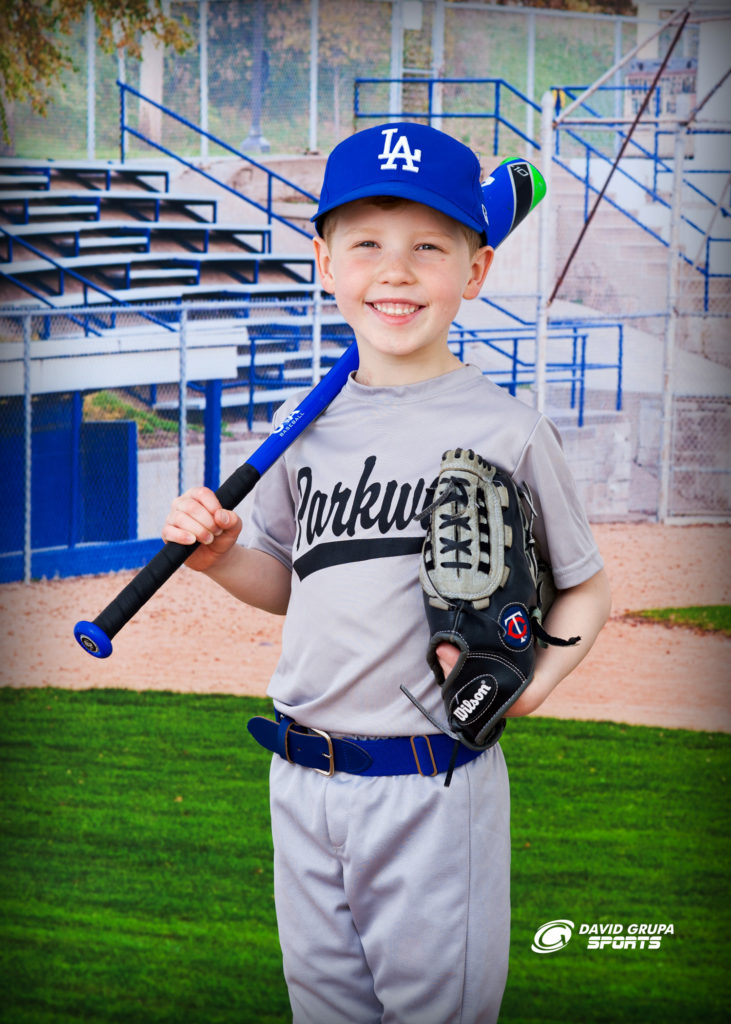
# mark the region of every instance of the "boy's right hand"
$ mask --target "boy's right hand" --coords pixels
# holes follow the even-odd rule
[[[207,571],[235,545],[243,524],[236,512],[223,509],[213,491],[203,486],[188,490],[173,501],[162,531],[162,540],[188,545],[198,541],[199,545],[186,561],[188,567],[197,571]]]

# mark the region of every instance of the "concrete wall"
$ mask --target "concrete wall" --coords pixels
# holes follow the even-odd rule
[[[611,521],[625,518],[629,512],[630,470],[632,458],[631,429],[629,419],[619,414],[599,414],[589,413],[587,425],[580,429],[572,421],[556,419],[561,432],[567,457],[589,515],[594,521]],[[178,493],[177,448],[143,450],[139,452],[138,501],[138,534],[140,538],[159,536],[171,502]],[[259,440],[235,442],[225,442],[222,446],[222,479],[226,478],[260,444]],[[187,487],[197,486],[203,479],[203,445],[188,448],[186,460]],[[246,499],[238,511],[245,516],[250,499]]]
[[[138,457],[138,537],[143,538],[159,536],[171,502],[178,494],[178,448],[172,448],[140,450]],[[256,440],[222,443],[221,456],[221,479],[226,479],[248,456],[259,444],[261,440]],[[204,449],[202,444],[187,447],[185,467],[187,488],[201,485],[204,475]],[[238,510],[240,515],[247,506],[247,499]]]
[[[567,459],[577,484],[577,488],[590,518],[594,522],[623,520],[630,513],[630,490],[632,457],[631,424],[627,417],[614,413],[588,413],[583,428],[558,417],[554,421],[560,430]]]

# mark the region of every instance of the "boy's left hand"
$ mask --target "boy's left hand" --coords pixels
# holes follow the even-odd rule
[[[546,624],[557,631],[579,627],[582,637],[581,644],[569,648],[549,647],[538,650],[534,675],[529,685],[505,713],[505,717],[521,717],[536,711],[552,691],[576,666],[587,654],[608,617],[611,607],[611,597],[608,579],[603,569],[588,580],[572,588],[559,590]],[[437,646],[435,653],[446,678],[455,666],[460,653],[458,647],[444,641]]]

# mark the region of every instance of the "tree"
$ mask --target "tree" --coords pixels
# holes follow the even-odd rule
[[[637,14],[635,0],[494,0],[499,6],[527,6],[538,8],[579,12],[612,14],[621,15],[633,15]],[[448,2],[460,2],[460,0],[448,0]]]
[[[623,15],[635,15],[637,11],[635,0],[489,0],[499,6],[524,6],[536,8],[579,12],[600,13]],[[446,2],[455,5],[470,1],[468,0],[446,0]]]
[[[340,139],[342,132],[342,92],[349,70],[359,67],[373,66],[385,52],[383,42],[389,38],[391,7],[373,3],[367,6],[367,19],[362,4],[346,3],[342,0],[319,0],[318,46],[320,66],[330,75],[332,86],[332,101],[331,112],[336,142]],[[309,61],[310,35],[310,3],[294,5],[286,0],[267,0],[268,36],[272,44],[271,67],[283,66],[292,59],[292,53],[300,55],[305,63]]]
[[[36,113],[45,114],[52,95],[52,87],[62,70],[77,70],[70,57],[69,38],[74,25],[86,14],[87,0],[0,0],[0,123],[5,141],[9,138],[8,117],[10,105],[15,101],[29,101]],[[194,42],[185,25],[166,14],[163,0],[88,0],[94,10],[99,45],[108,52],[124,48],[133,56],[139,56],[142,36],[149,33],[181,53]]]

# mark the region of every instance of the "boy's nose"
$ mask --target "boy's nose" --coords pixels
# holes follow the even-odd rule
[[[413,280],[413,270],[411,263],[406,254],[399,252],[384,253],[381,268],[381,280],[392,284],[403,283]]]

